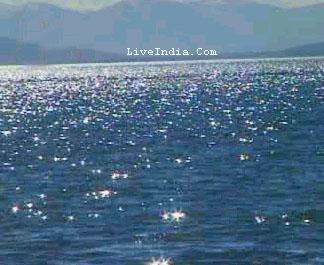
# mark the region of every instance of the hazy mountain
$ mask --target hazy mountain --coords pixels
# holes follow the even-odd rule
[[[218,57],[219,59],[228,58],[271,58],[292,57],[303,57],[320,56],[324,56],[324,42],[320,42],[322,43],[317,43],[299,46],[292,47],[287,49],[275,51],[254,52],[236,53],[230,53],[222,54],[224,55]]]
[[[92,10],[99,10],[106,7],[114,4],[123,0],[75,0],[71,1],[63,0],[7,0],[0,0],[0,3],[4,3],[14,5],[24,5],[32,3],[42,3],[51,4],[65,8],[77,10],[89,11]],[[282,7],[298,7],[317,4],[324,3],[324,0],[236,0],[236,2],[243,2],[250,1],[255,3],[266,4]],[[201,1],[199,0],[172,0],[175,1],[182,2],[186,2]],[[215,2],[226,2],[230,0],[212,0]]]
[[[126,0],[98,11],[83,13],[59,8],[55,6],[43,4],[35,4],[0,12],[0,36],[38,44],[48,48],[66,47],[70,46],[105,51],[110,51],[125,54],[127,47],[134,48],[152,48],[156,47],[167,48],[176,47],[190,49],[195,49],[199,47],[217,49],[219,53],[273,50],[277,50],[299,45],[324,41],[324,5],[310,6],[301,8],[283,9],[268,5],[253,3],[256,1],[215,1],[211,0],[189,1],[178,1],[158,0],[154,1],[144,0]]]
[[[111,53],[98,52],[93,50],[85,49],[68,48],[60,49],[46,49],[38,45],[26,43],[19,42],[11,39],[5,38],[0,38],[0,64],[42,64],[65,63],[76,63],[97,62],[101,62],[116,61],[122,59],[119,55]]]
[[[19,7],[13,5],[9,5],[1,3],[0,4],[0,19],[7,18],[9,18],[13,15],[15,11],[19,10]]]
[[[129,61],[175,60],[209,59],[238,58],[248,58],[281,57],[312,56],[324,56],[324,42],[295,47],[279,51],[265,52],[230,53],[223,54],[217,57],[204,58],[198,57],[142,57],[129,57],[112,53],[99,52],[97,51],[86,49],[67,48],[61,49],[45,49],[38,45],[20,42],[5,38],[0,38],[0,65],[9,64],[38,64],[81,63],[104,62]]]
[[[320,43],[318,43],[305,45],[296,47],[294,47],[284,50],[283,53],[284,54],[287,56],[324,56],[324,42]]]

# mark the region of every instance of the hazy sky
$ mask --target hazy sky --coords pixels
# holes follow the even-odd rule
[[[15,4],[24,4],[34,2],[38,2],[49,3],[65,7],[76,9],[99,9],[121,0],[0,0],[0,3]],[[324,3],[324,0],[253,0],[256,2],[271,4],[275,4],[281,6],[287,6],[294,7],[313,4],[320,3]],[[227,1],[225,0],[214,0],[217,1]],[[181,1],[187,1],[183,0]],[[154,1],[156,0],[151,0]]]

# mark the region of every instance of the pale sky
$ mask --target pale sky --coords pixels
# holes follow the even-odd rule
[[[60,6],[74,9],[85,10],[91,10],[100,9],[113,3],[120,1],[121,0],[0,0],[0,3],[12,4],[16,5],[30,3],[48,3]],[[296,7],[320,3],[324,3],[324,0],[253,0],[256,2],[270,4],[275,4],[279,6],[290,7]],[[216,1],[227,1],[225,0],[213,0]],[[181,1],[187,1],[183,0]],[[151,0],[154,1],[156,0]]]

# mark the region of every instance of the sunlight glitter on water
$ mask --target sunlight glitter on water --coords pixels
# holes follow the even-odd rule
[[[4,236],[0,257],[9,256],[10,260],[4,264],[32,264],[34,260],[25,253],[34,253],[44,265],[53,251],[60,254],[59,264],[142,264],[153,256],[152,264],[171,264],[170,258],[180,264],[208,264],[212,261],[233,264],[240,262],[252,264],[261,257],[264,264],[281,264],[283,259],[288,264],[315,264],[323,252],[321,200],[323,167],[323,112],[324,63],[322,59],[271,61],[135,65],[89,65],[7,68],[0,70],[0,230]],[[284,248],[301,249],[308,244],[312,246],[304,255],[289,254]],[[14,245],[17,256],[9,254]]]

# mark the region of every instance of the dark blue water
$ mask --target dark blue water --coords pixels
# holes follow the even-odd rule
[[[210,264],[272,264],[324,264],[324,60],[319,58],[303,60],[237,61],[206,63],[54,66],[48,67],[1,67],[0,72],[0,264],[107,265],[149,264],[162,265],[172,264],[187,265]]]

